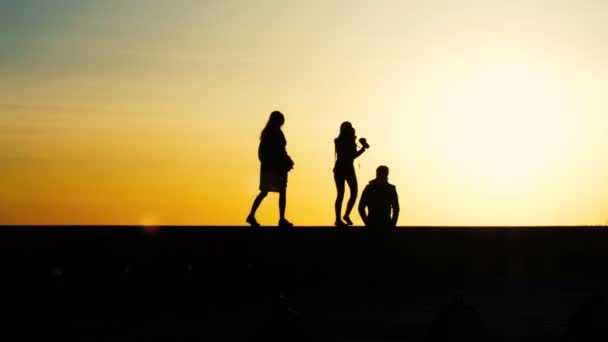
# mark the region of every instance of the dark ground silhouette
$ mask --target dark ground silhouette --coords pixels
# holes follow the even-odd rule
[[[563,337],[562,341],[608,341],[608,306],[601,289],[595,289],[588,297],[583,299],[581,304],[569,320],[567,330]]]
[[[598,228],[405,228],[383,235],[366,234],[361,228],[342,232],[331,228],[298,228],[293,230],[236,228],[161,227],[155,235],[136,227],[1,227],[0,232],[0,312],[2,316],[0,335],[4,340],[47,339],[101,341],[128,341],[149,339],[173,341],[228,340],[258,340],[278,337],[284,340],[365,341],[420,341],[440,339],[446,331],[469,336],[490,336],[491,341],[552,341],[573,340],[588,333],[605,333],[608,250],[608,231]]]

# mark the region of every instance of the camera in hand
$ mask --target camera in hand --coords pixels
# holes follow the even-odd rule
[[[364,148],[368,149],[370,147],[365,138],[360,138],[359,141]]]

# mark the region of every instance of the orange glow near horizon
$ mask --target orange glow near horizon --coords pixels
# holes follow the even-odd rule
[[[469,0],[457,4],[447,0],[373,1],[353,4],[344,0],[287,2],[270,0],[253,4],[247,1],[181,1],[177,4],[151,0],[146,8],[116,1],[64,2],[26,6],[0,5],[0,43],[6,53],[0,56],[0,224],[79,224],[159,226],[164,225],[242,225],[257,192],[259,176],[257,153],[260,132],[272,110],[280,110],[287,116],[284,130],[296,168],[289,174],[287,217],[298,226],[331,225],[334,220],[333,143],[342,121],[351,121],[359,137],[366,137],[372,148],[355,161],[360,192],[380,164],[390,166],[389,181],[397,186],[402,208],[399,224],[420,226],[461,225],[591,225],[606,224],[608,195],[608,101],[608,50],[604,49],[608,28],[604,17],[608,4],[600,1],[547,3],[540,1],[513,2]],[[256,216],[263,225],[276,225],[278,218],[278,195],[270,194]],[[355,225],[362,222],[354,212]]]

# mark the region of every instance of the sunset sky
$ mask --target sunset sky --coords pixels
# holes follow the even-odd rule
[[[377,165],[390,166],[389,181],[396,185],[402,206],[399,225],[599,225],[608,223],[608,2],[603,0],[536,1],[460,0],[305,0],[171,0],[0,0],[0,224],[242,225],[258,190],[259,168],[257,153],[260,132],[273,109],[286,115],[284,130],[295,168],[289,175],[287,218],[297,225],[330,225],[334,223],[333,142],[342,121],[351,121],[359,137],[365,137],[372,147],[355,162],[360,188],[373,178]],[[278,221],[278,195],[272,193],[264,201],[257,216],[261,224],[275,225]],[[353,213],[355,224],[362,223]]]

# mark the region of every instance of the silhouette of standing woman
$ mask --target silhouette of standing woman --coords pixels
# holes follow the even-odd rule
[[[336,218],[335,223],[336,226],[344,226],[353,224],[349,216],[354,206],[357,197],[358,187],[353,161],[358,157],[369,147],[364,139],[359,139],[364,147],[357,151],[355,130],[352,126],[350,122],[343,122],[340,127],[340,135],[334,140],[336,157],[335,165],[333,170],[337,191],[337,197],[335,203],[335,214]],[[344,182],[348,183],[350,191],[350,197],[347,203],[345,214],[342,222],[341,215],[341,210],[345,189]]]
[[[270,115],[269,119],[261,134],[258,152],[258,156],[261,163],[259,194],[255,199],[252,206],[251,211],[246,220],[251,226],[258,227],[261,225],[255,220],[255,214],[263,199],[267,196],[268,192],[279,192],[279,210],[280,214],[279,227],[290,227],[294,225],[285,219],[287,176],[289,171],[293,168],[294,163],[286,151],[286,139],[281,129],[285,120],[284,115],[278,111],[273,111]]]

